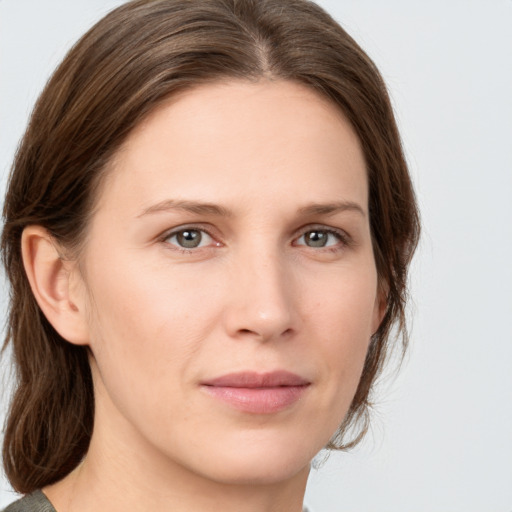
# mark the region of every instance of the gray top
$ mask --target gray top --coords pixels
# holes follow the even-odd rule
[[[3,512],[56,512],[56,511],[50,502],[40,490],[38,490],[22,498],[8,506]],[[302,512],[308,512],[308,508],[304,508]]]
[[[50,502],[40,490],[38,490],[22,498],[8,506],[3,512],[56,512],[56,511]]]

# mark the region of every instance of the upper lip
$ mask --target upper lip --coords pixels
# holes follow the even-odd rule
[[[302,386],[310,384],[308,380],[296,374],[282,370],[277,371],[262,373],[251,371],[246,371],[227,374],[202,382],[202,385],[219,387],[254,388],[266,388],[286,386]]]

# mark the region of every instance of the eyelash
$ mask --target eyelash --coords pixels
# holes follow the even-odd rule
[[[201,249],[209,249],[222,246],[222,243],[217,241],[213,234],[203,226],[190,225],[180,227],[164,233],[159,240],[164,243],[174,251],[178,251],[184,254],[192,254]],[[344,231],[320,225],[309,225],[299,230],[300,235],[295,237],[293,241],[293,246],[301,246],[312,249],[318,252],[329,252],[334,253],[339,252],[352,244],[350,236]],[[214,242],[213,246],[191,248],[181,247],[177,244],[172,243],[168,240],[188,231],[195,231],[206,235],[211,238]],[[306,245],[306,243],[297,243],[298,240],[315,231],[324,233],[333,236],[338,240],[338,244],[317,247],[317,248]]]
[[[196,253],[199,249],[212,248],[208,246],[204,247],[192,248],[180,247],[179,245],[171,243],[169,240],[174,237],[178,236],[180,233],[196,231],[205,234],[209,237],[215,242],[213,247],[218,247],[222,245],[221,243],[217,241],[210,231],[203,226],[189,225],[191,226],[182,226],[178,228],[171,231],[164,233],[160,240],[172,248],[172,250],[178,251],[185,254],[191,254]]]
[[[302,234],[294,239],[296,241],[304,237],[309,233],[320,232],[333,236],[337,239],[338,243],[331,246],[323,246],[316,248],[319,250],[331,252],[338,252],[349,246],[350,246],[351,242],[350,238],[346,232],[329,227],[319,225],[319,226],[312,225],[314,226],[307,226],[307,228],[302,230]],[[305,244],[295,244],[300,245],[314,249],[314,247],[308,246],[304,243]]]

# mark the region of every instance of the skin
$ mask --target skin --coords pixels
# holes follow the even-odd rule
[[[364,158],[356,134],[341,113],[329,102],[303,86],[292,82],[263,80],[257,83],[237,81],[198,87],[171,98],[132,132],[108,169],[79,261],[63,261],[45,231],[35,226],[25,230],[23,242],[25,262],[36,298],[56,329],[71,342],[90,346],[96,403],[95,425],[89,452],[80,466],[62,481],[44,490],[59,512],[99,510],[148,510],[248,512],[300,511],[311,459],[327,442],[344,418],[358,385],[370,337],[377,330],[384,308],[378,289],[369,225],[368,190]],[[310,382],[299,401],[274,414],[245,413],[206,394],[201,382],[229,373],[248,370],[263,372],[286,369]],[[186,249],[180,246],[185,228],[203,239],[197,247]],[[315,233],[325,242],[325,246],[314,245]]]

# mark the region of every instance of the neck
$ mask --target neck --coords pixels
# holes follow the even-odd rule
[[[77,468],[61,481],[43,490],[58,512],[95,512],[100,509],[115,512],[129,510],[136,512],[150,511],[197,512],[207,510],[213,512],[301,512],[302,504],[310,466],[305,467],[295,474],[283,480],[269,481],[263,478],[246,481],[226,481],[218,480],[191,470],[184,465],[161,453],[135,432],[131,432],[121,418],[111,414],[104,414],[98,400],[94,431],[87,456]]]
[[[140,465],[138,469],[123,467],[113,464],[107,467],[93,460],[91,451],[82,464],[63,480],[43,490],[58,512],[95,512],[99,510],[108,510],[114,512],[129,510],[136,512],[142,511],[162,512],[170,510],[174,512],[197,512],[206,510],[214,512],[302,512],[302,505],[309,468],[305,469],[289,481],[276,484],[228,484],[216,482],[209,482],[197,477],[178,475],[176,470],[167,472],[167,476]]]

